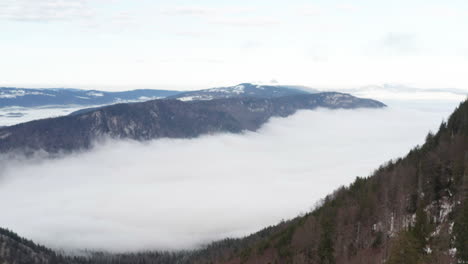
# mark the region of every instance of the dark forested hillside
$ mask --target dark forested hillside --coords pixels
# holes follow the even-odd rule
[[[48,263],[52,264],[59,263],[63,263],[59,261],[61,257],[51,250],[39,245],[38,245],[31,241],[20,237],[15,233],[5,229],[0,229],[0,263],[5,264],[11,264],[16,263],[21,264],[32,263],[30,264]],[[69,260],[72,264],[71,259]]]
[[[362,263],[468,263],[468,102],[464,102],[451,116],[448,121],[441,124],[440,129],[436,134],[428,134],[425,144],[410,151],[406,157],[393,160],[380,167],[369,177],[360,177],[348,187],[342,187],[324,199],[322,205],[310,213],[233,243],[216,247],[208,256],[197,259],[194,263]]]
[[[9,127],[0,128],[0,153],[14,150],[33,151],[41,149],[53,153],[88,148],[95,140],[105,136],[116,138],[127,138],[139,140],[146,140],[164,137],[177,138],[190,138],[209,133],[226,132],[240,132],[244,130],[256,130],[272,116],[288,116],[301,109],[314,109],[318,107],[334,108],[358,108],[362,107],[373,108],[383,107],[386,105],[374,100],[357,98],[347,94],[329,92],[325,93],[309,94],[271,98],[236,98],[201,101],[184,102],[177,100],[156,100],[140,103],[114,105],[101,108],[68,116],[33,121]]]

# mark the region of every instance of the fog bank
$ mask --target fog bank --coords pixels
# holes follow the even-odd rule
[[[141,143],[130,141],[107,141],[89,152],[71,155],[55,160],[34,160],[24,161],[3,158],[0,165],[0,206],[5,213],[0,217],[0,226],[11,229],[23,236],[51,247],[66,249],[100,249],[114,251],[193,248],[216,239],[242,236],[309,210],[320,199],[341,185],[350,183],[357,176],[367,176],[383,162],[404,155],[415,145],[422,143],[429,129],[436,130],[443,117],[447,117],[457,103],[451,102],[438,107],[436,112],[429,104],[411,107],[395,104],[386,109],[334,110],[301,111],[288,118],[274,118],[258,131],[236,135],[226,134],[207,136],[196,139],[164,139]]]

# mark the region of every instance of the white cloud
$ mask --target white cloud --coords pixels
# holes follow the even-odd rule
[[[241,7],[217,7],[195,6],[174,6],[160,9],[162,14],[170,16],[190,16],[202,18],[203,20],[212,24],[235,26],[269,26],[275,24],[279,24],[280,20],[270,17],[266,17],[250,16],[250,14],[258,10],[253,8]]]
[[[161,12],[164,14],[169,15],[210,15],[218,13],[218,10],[213,8],[201,7],[195,7],[179,6],[181,7],[177,7],[167,8]]]
[[[328,6],[328,7],[322,5],[314,4],[310,4],[303,6],[298,9],[297,13],[307,16],[315,16],[330,15],[337,11],[338,10],[344,11],[350,13],[356,12],[360,10],[361,9],[357,6],[352,4],[348,4],[343,3],[332,6]]]
[[[174,31],[176,32],[171,32],[171,35],[179,36],[180,37],[184,37],[197,38],[211,36],[216,36],[216,33],[211,32],[193,31]]]
[[[348,4],[342,3],[343,4],[339,4],[335,7],[338,9],[349,12],[355,12],[361,9],[357,6],[352,4]]]
[[[210,23],[214,24],[223,25],[233,26],[250,27],[266,27],[273,26],[281,24],[281,20],[265,17],[264,18],[260,17],[245,17],[243,18],[221,18],[210,20]]]
[[[423,7],[421,11],[424,12],[433,17],[437,17],[441,19],[451,19],[461,17],[465,17],[468,13],[468,9],[466,8],[461,8],[458,6],[451,5],[447,5],[445,2],[444,4],[428,5]]]
[[[23,161],[3,158],[0,168],[0,206],[6,213],[0,219],[0,226],[12,229],[22,235],[52,247],[105,249],[117,251],[126,250],[190,248],[212,240],[232,236],[242,236],[307,210],[319,199],[340,185],[351,182],[356,175],[365,176],[384,161],[405,154],[414,144],[421,143],[428,130],[437,128],[440,122],[452,109],[455,103],[451,102],[437,111],[423,111],[416,109],[405,109],[395,105],[383,110],[333,110],[303,111],[289,118],[272,120],[257,133],[213,135],[191,140],[172,140],[166,139],[143,143],[114,141],[101,145],[92,151],[52,160]],[[430,102],[424,106],[432,107]]]
[[[300,7],[298,10],[298,13],[307,16],[317,16],[322,15],[327,11],[322,7],[317,5],[313,5],[309,4],[310,5]]]
[[[234,14],[243,14],[250,13],[256,10],[251,8],[233,7],[225,7],[221,8],[217,7],[195,6],[173,6],[171,7],[166,7],[161,10],[162,14],[174,16],[182,15],[182,16],[186,15],[191,16],[220,16]]]
[[[88,18],[92,17],[94,13],[86,0],[3,0],[0,4],[0,19],[22,21],[44,21],[67,20]]]
[[[414,34],[406,33],[399,33],[391,32],[386,35],[382,38],[381,44],[383,47],[392,51],[402,52],[405,53],[415,51],[417,46],[416,43],[416,37]]]
[[[41,27],[40,37],[34,37],[38,27],[22,23],[5,23],[2,32],[5,36],[0,53],[3,63],[0,67],[4,84],[34,86],[110,87],[158,86],[207,87],[254,80],[268,81],[273,76],[285,82],[316,86],[351,87],[388,82],[395,82],[424,87],[450,86],[458,88],[466,87],[468,82],[464,71],[467,67],[467,37],[460,33],[467,16],[451,16],[452,11],[466,13],[466,4],[446,3],[422,7],[416,3],[404,3],[357,5],[330,3],[289,4],[255,1],[226,4],[204,3],[163,3],[156,1],[140,1],[120,0],[108,5],[104,0],[2,0],[0,4],[0,19],[12,19],[24,21],[68,21],[68,23],[56,23],[51,27]],[[202,58],[208,58],[207,63],[183,63],[185,59],[195,55]],[[434,10],[445,14],[448,18],[435,21],[431,15]],[[210,59],[226,61],[222,67],[209,62]],[[250,44],[261,40],[261,47],[247,49]],[[174,64],[160,63],[168,58],[176,58]],[[135,57],[145,57],[145,63],[135,63]],[[31,41],[24,41],[28,35]],[[379,26],[372,22],[379,21]]]

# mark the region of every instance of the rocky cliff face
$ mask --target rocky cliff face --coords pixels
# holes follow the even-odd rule
[[[318,107],[333,108],[357,108],[361,107],[374,108],[386,106],[378,101],[357,98],[347,94],[337,93],[319,93],[273,98],[236,98],[202,101],[183,102],[178,100],[156,100],[140,103],[114,105],[76,114],[70,116],[33,121],[9,127],[0,128],[0,152],[6,152],[15,150],[28,151],[44,150],[51,153],[89,148],[95,140],[103,137],[122,138],[128,138],[138,140],[146,140],[165,137],[174,138],[190,138],[209,133],[228,132],[236,133],[246,130],[256,130],[271,117],[276,116],[286,117],[301,109],[314,109]]]

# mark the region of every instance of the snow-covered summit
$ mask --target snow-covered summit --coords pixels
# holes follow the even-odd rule
[[[278,85],[263,85],[248,83],[243,83],[233,86],[223,87],[219,87],[195,91],[184,92],[170,97],[168,98],[177,99],[182,101],[205,100],[220,99],[224,98],[245,97],[268,98],[272,98],[290,95],[314,93],[318,91],[312,89],[298,86]]]

